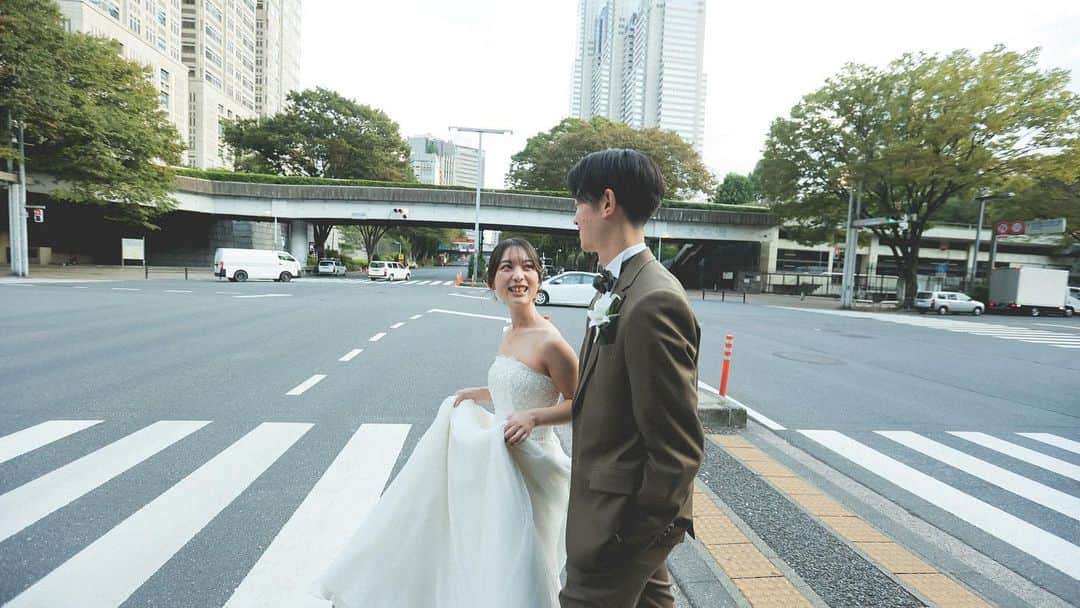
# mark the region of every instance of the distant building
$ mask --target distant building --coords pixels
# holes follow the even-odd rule
[[[706,82],[703,66],[705,19],[705,0],[579,0],[578,19],[578,46],[573,71],[570,115],[587,120],[599,115],[638,128],[654,127],[675,132],[700,153],[703,148]]]
[[[439,185],[476,186],[479,174],[479,149],[459,145],[452,142],[435,138],[430,135],[408,137],[410,149],[410,162],[417,179],[422,183]]]
[[[119,40],[124,57],[151,67],[162,107],[182,135],[186,150],[185,163],[196,168],[231,167],[231,160],[222,139],[222,120],[276,113],[282,109],[288,92],[299,87],[301,0],[58,0],[69,31],[80,31]]]

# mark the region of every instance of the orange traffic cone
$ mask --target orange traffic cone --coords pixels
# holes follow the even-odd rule
[[[462,273],[458,271],[455,281],[455,285],[460,287],[463,283]]]

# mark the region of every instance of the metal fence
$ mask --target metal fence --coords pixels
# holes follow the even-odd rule
[[[789,295],[831,297],[840,297],[842,286],[842,273],[832,273],[811,274],[803,273],[771,273],[761,275],[761,292],[766,293]],[[899,277],[893,276],[860,274],[855,276],[855,298],[877,301],[896,299]]]

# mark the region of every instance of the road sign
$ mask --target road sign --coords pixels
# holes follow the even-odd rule
[[[1025,235],[1027,228],[1027,223],[1020,221],[1003,221],[995,224],[995,233],[999,236],[1010,236]]]
[[[1034,220],[1026,223],[1026,234],[1031,235],[1054,234],[1060,234],[1065,232],[1066,226],[1066,218],[1057,218],[1046,220]]]

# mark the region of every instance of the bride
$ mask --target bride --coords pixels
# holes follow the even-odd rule
[[[404,466],[338,557],[314,584],[313,593],[341,608],[396,607],[557,607],[561,572],[565,559],[564,534],[571,464],[551,426],[571,421],[571,397],[577,384],[577,355],[556,329],[535,308],[534,301],[540,282],[540,263],[534,247],[522,238],[500,241],[492,253],[485,280],[510,311],[512,323],[488,372],[488,386],[462,389],[446,399]],[[486,402],[494,405],[494,414],[480,406]]]

